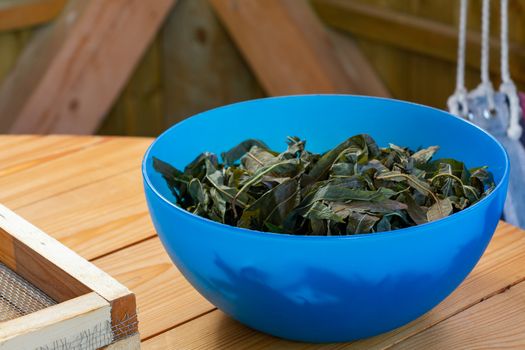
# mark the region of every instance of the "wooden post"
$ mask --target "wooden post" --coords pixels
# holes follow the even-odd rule
[[[94,132],[118,95],[145,49],[157,31],[165,16],[176,0],[89,0],[72,0],[52,26],[45,28],[36,36],[23,53],[16,66],[6,79],[0,90],[0,131],[9,131],[15,133],[73,133],[88,134]]]
[[[255,73],[266,92],[273,95],[313,93],[363,93],[359,81],[354,81],[340,60],[329,35],[306,1],[286,0],[211,0],[212,4]],[[377,94],[384,94],[385,89]]]

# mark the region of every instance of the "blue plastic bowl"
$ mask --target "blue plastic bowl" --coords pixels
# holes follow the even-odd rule
[[[145,154],[142,170],[147,201],[152,219],[161,241],[175,264],[191,284],[208,300],[230,316],[250,327],[282,338],[312,342],[340,342],[376,335],[406,324],[433,308],[454,290],[474,267],[491,239],[501,214],[508,184],[509,160],[503,147],[487,133],[465,121],[440,110],[410,103],[387,99],[340,95],[305,95],[262,99],[229,105],[202,113],[173,126],[159,137]],[[284,149],[286,135],[297,135],[305,139],[310,150],[322,152],[357,133],[369,133],[382,147],[391,143],[412,147],[436,145],[442,147],[437,156],[455,158],[465,161],[469,167],[488,165],[498,185],[492,193],[475,205],[441,220],[415,227],[389,232],[348,236],[298,236],[259,232],[228,226],[193,215],[173,204],[174,199],[165,182],[152,166],[152,156],[157,157],[182,168],[204,150],[219,153],[248,138],[258,138],[277,150]]]

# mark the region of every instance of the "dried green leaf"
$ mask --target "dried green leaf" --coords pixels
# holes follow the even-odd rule
[[[409,194],[404,194],[405,202],[407,206],[407,212],[411,219],[418,225],[423,224],[428,222],[427,213],[427,212],[424,208],[417,204],[417,203],[413,197]]]
[[[263,149],[269,149],[262,141],[255,139],[249,139],[240,143],[229,150],[225,152],[221,153],[221,156],[225,165],[230,166],[232,165],[249,151],[252,147],[256,146]]]
[[[206,152],[199,155],[182,172],[166,163],[154,158],[154,168],[161,173],[176,199],[177,205],[195,214],[227,224],[258,230],[298,234],[340,235],[389,231],[438,220],[477,202],[495,187],[492,175],[485,167],[473,168],[469,171],[462,162],[452,159],[432,159],[439,147],[433,146],[415,151],[392,144],[388,147],[380,149],[370,135],[355,135],[322,155],[309,152],[305,149],[306,142],[295,136],[288,138],[286,149],[280,153],[269,149],[259,140],[248,140],[221,154],[225,163],[219,163],[216,155]]]
[[[368,233],[373,232],[373,227],[381,218],[367,214],[354,212],[349,215],[348,219],[347,230],[346,228],[347,234],[357,234]]]
[[[414,160],[417,163],[427,163],[434,155],[439,149],[439,147],[437,146],[430,146],[430,147],[422,149],[416,152],[409,157]]]
[[[258,229],[265,226],[272,225],[278,225],[282,223],[286,217],[298,204],[300,198],[297,195],[300,189],[297,179],[289,179],[268,191],[262,196],[245,209],[241,217],[238,222],[239,227]]]
[[[427,218],[428,222],[434,221],[445,217],[451,214],[453,210],[452,204],[449,198],[446,198],[442,200],[441,199],[429,208],[428,212],[427,213]]]

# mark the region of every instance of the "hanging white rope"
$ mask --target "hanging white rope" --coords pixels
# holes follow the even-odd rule
[[[501,93],[505,94],[508,100],[509,104],[510,117],[509,122],[509,127],[507,131],[507,135],[514,140],[520,139],[522,133],[522,129],[519,123],[520,118],[522,113],[519,99],[516,87],[510,76],[508,52],[508,0],[501,0],[501,28],[500,32],[501,46],[501,76],[502,82],[499,89]]]
[[[472,91],[470,95],[473,97],[485,96],[487,100],[488,109],[483,112],[484,118],[489,118],[495,112],[494,91],[492,83],[490,79],[489,71],[490,47],[490,0],[483,0],[482,5],[482,39],[481,62],[481,82],[476,89]]]
[[[447,104],[450,112],[455,115],[463,117],[467,117],[468,115],[467,92],[464,81],[465,63],[466,39],[467,14],[468,6],[468,0],[461,0],[460,6],[459,27],[458,50],[455,92],[448,98]]]

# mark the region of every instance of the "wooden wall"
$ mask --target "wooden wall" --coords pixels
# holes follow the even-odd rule
[[[11,69],[15,66],[17,58],[25,46],[29,41],[31,37],[32,31],[31,29],[21,29],[23,30],[0,31],[0,84],[5,76],[9,73]]]
[[[356,39],[360,47],[374,66],[395,98],[417,102],[445,109],[447,99],[455,87],[457,40],[451,41],[452,46],[433,50],[430,46],[441,44],[443,35],[436,31],[421,39],[426,41],[428,46],[413,45],[411,49],[406,49],[415,37],[420,37],[421,33],[410,30],[395,32],[391,38],[381,37],[381,29],[388,30],[388,28],[377,28],[385,25],[380,22],[363,21],[362,27],[355,26],[355,17],[360,13],[359,5],[365,5],[365,9],[374,5],[379,11],[374,15],[400,19],[392,15],[403,14],[409,15],[412,20],[424,28],[433,28],[434,23],[447,25],[456,36],[459,12],[459,0],[348,0],[336,1],[312,0],[320,15],[328,25],[341,24],[337,17],[354,24],[342,32]],[[525,46],[525,0],[509,0],[509,39],[523,56]],[[469,88],[474,88],[479,82],[479,48],[474,44],[468,55],[472,62],[467,66],[466,81]],[[481,30],[481,0],[469,0],[468,28],[476,34]],[[500,21],[499,0],[492,0],[491,5],[491,37],[499,38]],[[496,89],[499,85],[499,52],[492,50],[490,59],[497,73],[491,75]],[[353,10],[344,12],[339,9],[334,14],[323,11],[328,3],[340,4]],[[523,65],[525,57],[513,55],[509,65]],[[525,89],[525,74],[513,77],[521,89]],[[336,25],[340,30],[345,25]],[[431,20],[430,24],[421,20]],[[473,39],[480,39],[477,35]]]
[[[207,0],[179,0],[139,64],[124,90],[101,126],[99,134],[141,135],[154,136],[172,124],[186,117],[207,109],[241,100],[262,97],[266,95],[222,24],[218,20]],[[408,15],[417,22],[428,19],[435,23],[448,25],[453,36],[456,32],[459,0],[310,0],[325,23],[354,38],[394,97],[444,108],[447,97],[453,92],[455,81],[455,38],[444,54],[437,54],[431,47],[433,42],[440,39],[440,33],[428,33],[428,48],[415,49],[406,44],[422,33],[407,30],[383,39],[377,26],[363,22],[356,27],[340,25],[341,20],[353,21],[352,13],[341,12],[335,16],[326,10],[326,3],[368,6],[390,16],[400,14]],[[518,68],[520,74],[513,76],[520,87],[525,90],[525,70],[520,70],[525,63],[516,60],[525,56],[525,0],[510,0],[510,37],[516,54],[511,57],[511,66]],[[31,37],[31,29],[0,32],[0,81],[13,67],[20,52]],[[479,32],[480,24],[481,0],[470,0],[469,17],[469,29]],[[467,83],[472,89],[479,81],[478,50],[472,54],[467,73]],[[499,0],[492,0],[492,32],[497,38],[499,30]],[[491,57],[496,67],[498,58],[495,51]],[[497,86],[498,76],[494,73],[494,80]]]
[[[264,93],[223,27],[219,22],[207,0],[179,0],[157,37],[148,50],[127,86],[100,129],[100,134],[151,135],[155,135],[174,123],[194,114],[215,107],[243,100],[263,97]]]

